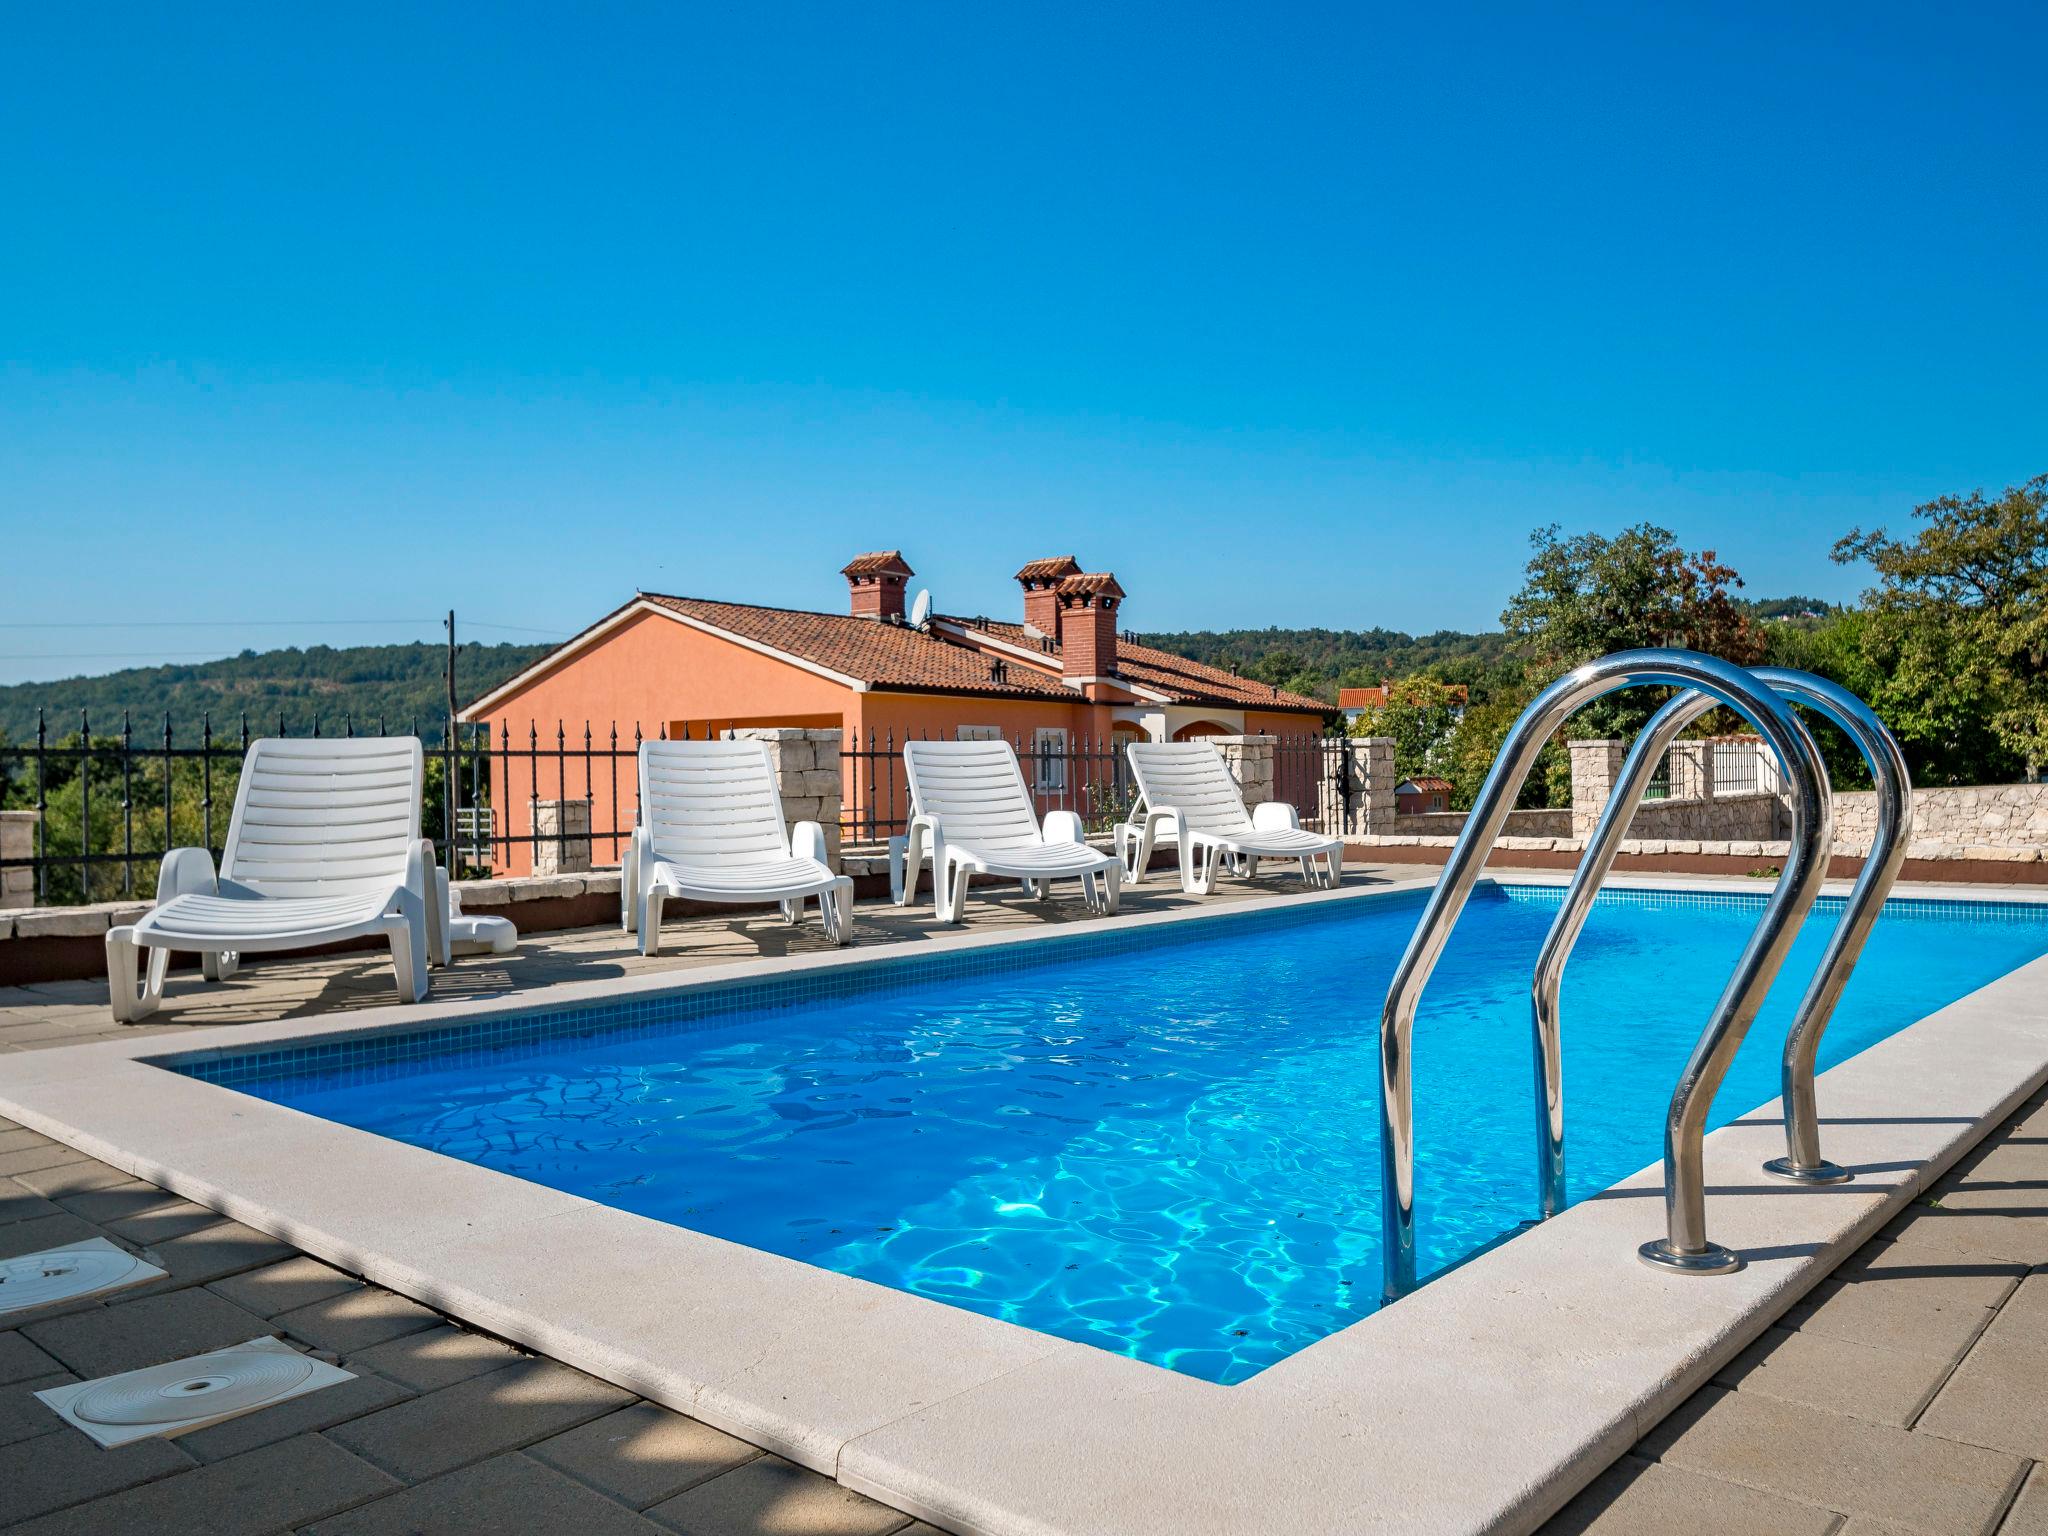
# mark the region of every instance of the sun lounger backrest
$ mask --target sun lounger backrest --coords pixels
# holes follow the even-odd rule
[[[222,858],[220,877],[271,896],[285,898],[351,895],[387,890],[404,880],[409,845],[420,836],[424,753],[417,737],[377,738],[261,738],[251,743],[246,755]]]
[[[1192,830],[1221,833],[1244,831],[1251,825],[1240,789],[1217,749],[1205,741],[1165,743],[1130,743],[1126,750],[1146,806],[1153,809],[1172,808],[1181,812]]]
[[[1010,744],[999,741],[910,741],[904,745],[906,772],[914,811],[940,817],[941,834],[949,840],[991,849],[1036,844],[1041,840],[1039,820]]]
[[[787,857],[790,845],[775,775],[762,742],[746,740],[644,741],[639,750],[640,822],[648,829],[654,856],[670,863],[711,863],[732,858]]]

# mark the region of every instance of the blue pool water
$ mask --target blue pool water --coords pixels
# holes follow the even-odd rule
[[[1394,963],[1417,918],[1419,896],[1052,941],[991,959],[886,963],[855,982],[789,982],[724,1001],[545,1016],[485,1038],[459,1034],[188,1067],[269,1100],[683,1226],[1230,1384],[1360,1318],[1379,1303],[1376,1019]],[[1468,1256],[1530,1216],[1533,1196],[1527,984],[1537,946],[1558,904],[1555,888],[1480,888],[1439,967],[1416,1025],[1419,1267],[1434,1271]],[[1610,893],[1597,902],[1563,986],[1571,1195],[1581,1199],[1660,1157],[1662,1114],[1679,1070],[1761,907],[1762,897]],[[1915,901],[1887,909],[1823,1045],[1824,1068],[2048,950],[2048,909]],[[1717,1099],[1716,1125],[1776,1095],[1778,1043],[1841,904],[1819,906]]]

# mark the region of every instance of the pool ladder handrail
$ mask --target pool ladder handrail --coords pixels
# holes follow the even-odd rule
[[[1847,1182],[1853,1175],[1822,1157],[1814,1080],[1818,1045],[1905,860],[1911,816],[1911,776],[1897,741],[1863,699],[1832,681],[1793,669],[1754,668],[1751,674],[1786,699],[1814,710],[1843,730],[1867,760],[1876,786],[1876,824],[1872,843],[1844,911],[1788,1029],[1782,1053],[1781,1080],[1787,1155],[1764,1162],[1763,1172],[1795,1183],[1824,1184]],[[1539,1212],[1547,1220],[1566,1204],[1561,1045],[1560,989],[1563,974],[1597,892],[1610,870],[1650,780],[1679,734],[1719,702],[1701,691],[1691,689],[1667,702],[1637,736],[1542,946],[1531,982]]]
[[[1785,868],[1674,1090],[1665,1130],[1666,1235],[1638,1250],[1646,1263],[1687,1272],[1722,1272],[1741,1264],[1739,1257],[1706,1239],[1702,1141],[1711,1100],[1820,888],[1831,842],[1831,811],[1826,774],[1813,739],[1782,699],[1745,670],[1715,657],[1674,648],[1647,648],[1613,654],[1576,668],[1544,689],[1512,725],[1395,971],[1382,1012],[1380,1031],[1380,1106],[1384,1296],[1391,1301],[1411,1290],[1415,1282],[1412,1070],[1410,1047],[1418,1002],[1514,801],[1544,745],[1577,710],[1606,693],[1630,686],[1655,685],[1697,689],[1726,702],[1754,726],[1780,761],[1792,799],[1792,828]]]

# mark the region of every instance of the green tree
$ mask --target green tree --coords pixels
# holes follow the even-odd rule
[[[1711,550],[1688,554],[1669,530],[1644,521],[1612,537],[1591,533],[1562,538],[1556,524],[1534,531],[1523,584],[1501,616],[1512,654],[1525,662],[1539,686],[1577,665],[1618,650],[1673,645],[1705,652],[1745,666],[1763,659],[1765,644],[1763,632],[1732,593],[1743,585],[1738,574]],[[1669,693],[1659,690],[1632,689],[1597,701],[1574,717],[1568,733],[1578,737],[1632,735]]]
[[[1428,677],[1416,676],[1388,684],[1388,704],[1362,713],[1351,729],[1355,736],[1390,736],[1394,742],[1396,771],[1403,776],[1443,773],[1445,753],[1457,724],[1461,697],[1458,689]]]
[[[1893,539],[1883,530],[1852,530],[1832,551],[1838,563],[1869,562],[1879,581],[1864,597],[1869,622],[1860,642],[1872,667],[1873,702],[1900,737],[1921,747],[1951,783],[2009,777],[2017,768],[2036,779],[2048,754],[2048,475],[2041,475],[1988,501],[1982,491],[1940,497],[1914,509],[1923,526],[1912,537]]]

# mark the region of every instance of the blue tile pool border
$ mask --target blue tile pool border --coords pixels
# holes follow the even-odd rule
[[[257,1049],[197,1052],[156,1059],[155,1066],[230,1089],[317,1076],[337,1086],[394,1080],[431,1065],[436,1069],[488,1064],[512,1050],[564,1039],[617,1040],[653,1031],[692,1032],[821,1002],[885,996],[939,981],[1041,969],[1074,961],[1182,946],[1216,937],[1347,920],[1360,909],[1355,902],[1329,902],[1248,912],[1219,912],[1196,920],[1048,935],[1010,944],[876,957],[769,979],[681,981],[676,990],[637,994],[623,1000],[530,1010],[518,1009],[456,1024],[417,1028],[388,1026],[358,1034]],[[1885,905],[1886,916],[1905,920],[2048,924],[2048,906],[1980,900],[1896,898]],[[1760,909],[1769,894],[1608,888],[1599,902],[1655,909]],[[1488,881],[1475,889],[1473,897],[1555,907],[1562,899],[1563,884]],[[1374,912],[1420,908],[1429,891],[1417,889],[1380,895],[1369,904]],[[1817,916],[1841,911],[1845,899],[1827,895],[1815,902]]]

